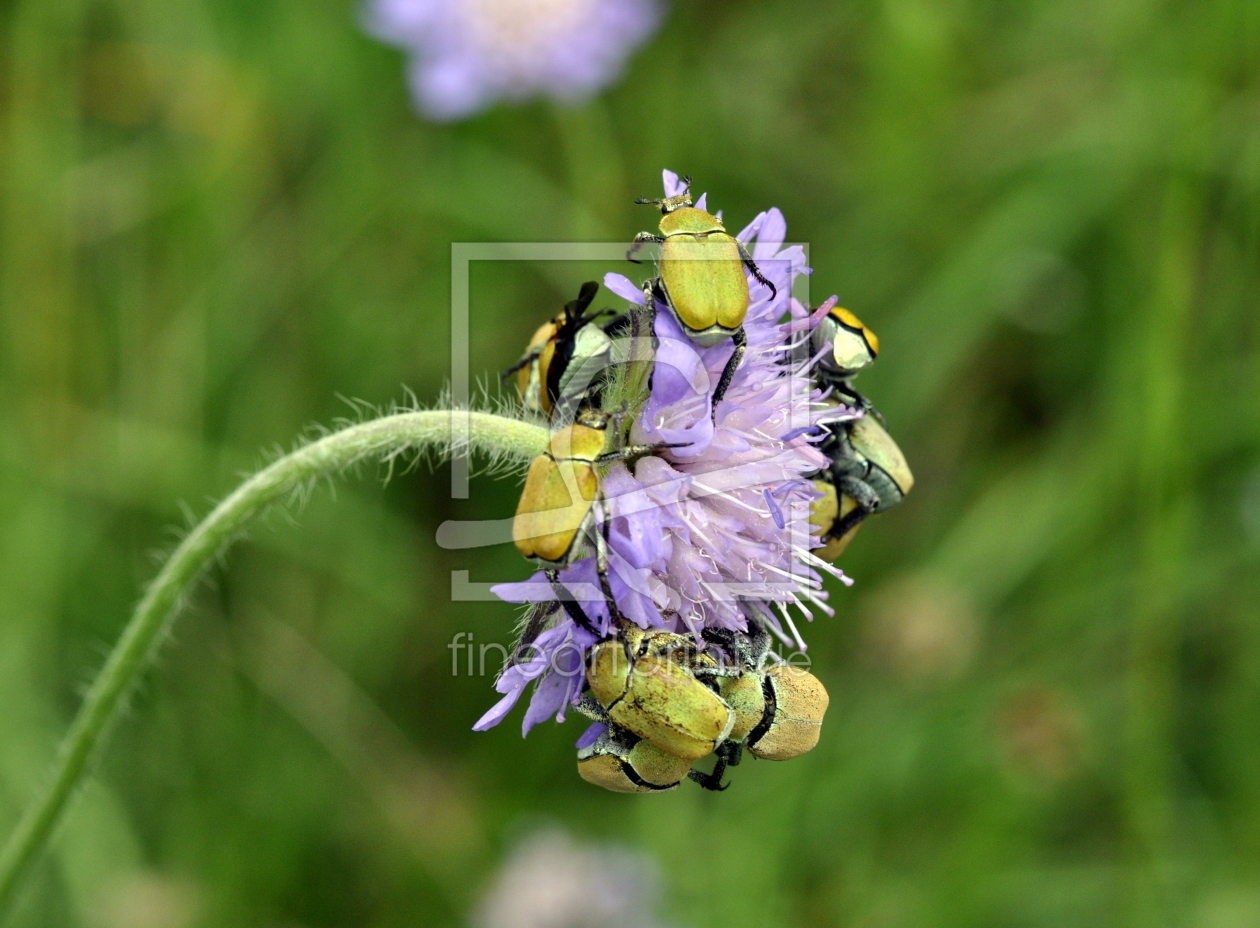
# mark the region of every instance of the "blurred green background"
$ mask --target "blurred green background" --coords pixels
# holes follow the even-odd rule
[[[793,764],[744,763],[727,793],[615,797],[578,780],[571,746],[584,724],[544,725],[522,743],[519,712],[485,735],[469,728],[495,698],[489,677],[451,676],[447,643],[461,630],[483,642],[507,640],[516,612],[506,604],[449,602],[449,571],[469,568],[474,582],[527,575],[512,547],[444,552],[433,541],[440,521],[509,516],[517,481],[474,479],[471,500],[451,501],[446,470],[347,481],[257,528],[198,592],[16,914],[15,925],[132,928],[461,925],[513,840],[535,821],[559,822],[583,839],[615,839],[651,854],[665,872],[663,917],[677,926],[1116,926],[1226,928],[1260,925],[1260,9],[1249,0],[882,0],[680,3],[618,87],[590,105],[499,107],[457,126],[425,125],[408,103],[399,54],[364,37],[346,0],[13,0],[0,6],[0,826],[7,830],[40,781],[83,691],[179,528],[311,424],[354,414],[341,395],[380,405],[403,398],[403,384],[432,402],[448,377],[450,242],[625,240],[654,220],[632,197],[657,194],[663,166],[693,175],[736,229],[771,204],[785,210],[791,239],[810,243],[815,299],[834,292],[882,336],[883,354],[861,385],[885,413],[919,480],[906,504],[866,526],[841,563],[859,584],[832,592],[839,613],[805,632],[833,703],[819,748]],[[531,330],[574,294],[582,268],[491,266],[472,278],[472,372],[492,375],[515,360]]]

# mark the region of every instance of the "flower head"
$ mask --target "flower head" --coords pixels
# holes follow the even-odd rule
[[[706,628],[747,631],[752,618],[804,649],[788,607],[812,619],[811,606],[830,613],[818,570],[827,570],[849,583],[841,572],[809,552],[820,544],[808,521],[815,492],[808,476],[827,466],[811,432],[819,423],[860,416],[857,410],[826,408],[810,374],[812,361],[794,351],[810,321],[808,310],[790,297],[792,279],[809,272],[799,246],[783,247],[787,224],[777,208],[759,215],[740,235],[774,290],[749,276],[750,303],[744,324],[748,350],[714,416],[710,416],[711,394],[734,347],[731,342],[701,349],[684,335],[667,306],[656,305],[654,329],[657,342],[649,397],[630,434],[633,443],[680,445],[609,467],[602,483],[608,522],[596,526],[608,536],[609,583],[619,613],[642,628],[656,627],[699,637]],[[500,722],[532,680],[538,682],[525,719],[524,730],[553,714],[559,716],[580,696],[584,680],[581,657],[598,638],[562,614],[559,622],[533,642],[532,659],[508,669],[495,686],[505,697],[474,726],[482,730]],[[594,556],[587,557],[560,571],[560,583],[578,600],[602,639],[617,630],[599,582]],[[541,573],[525,582],[497,585],[493,592],[512,603],[554,600],[554,589]],[[604,283],[623,298],[644,305],[641,288],[619,274],[608,274]],[[666,196],[678,190],[677,177],[666,171]]]
[[[409,81],[414,100],[427,116],[439,122],[465,118],[500,99],[521,100],[536,96],[575,101],[592,95],[616,79],[629,55],[654,32],[661,18],[656,0],[370,0],[366,26],[374,36],[409,52]]]

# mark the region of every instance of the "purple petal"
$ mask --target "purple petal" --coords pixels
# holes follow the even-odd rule
[[[757,232],[757,240],[752,253],[754,260],[768,260],[777,256],[786,236],[786,221],[781,211],[776,208],[772,208],[766,212]]]
[[[491,587],[491,592],[501,600],[512,603],[545,602],[555,598],[551,585],[540,570],[525,581],[513,582],[497,584]]]
[[[684,459],[703,454],[713,437],[714,428],[709,412],[708,394],[713,382],[701,356],[692,342],[683,335],[671,313],[658,311],[655,318],[655,331],[659,342],[654,365],[651,395],[640,418],[637,431],[645,442],[663,442],[685,444],[671,450],[672,457]]]
[[[575,744],[575,748],[582,749],[595,743],[598,739],[607,729],[607,725],[596,722],[587,728]]]
[[[477,731],[485,731],[497,725],[505,718],[515,705],[525,688],[523,684],[506,695],[475,723],[472,730]]]
[[[604,278],[604,284],[607,289],[626,300],[640,306],[645,306],[646,300],[642,288],[631,281],[623,275],[613,272],[608,272]]]
[[[583,648],[576,643],[569,641],[551,655],[549,671],[538,683],[523,721],[522,736],[526,736],[531,728],[543,721],[562,712],[573,700],[584,684]]]
[[[736,235],[736,238],[747,245],[758,233],[767,216],[767,212],[762,212],[755,217],[747,226]]]

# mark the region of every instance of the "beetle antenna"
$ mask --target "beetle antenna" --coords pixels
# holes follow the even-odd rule
[[[539,349],[528,353],[519,361],[501,374],[501,380],[506,382],[509,377],[537,359],[541,354],[541,349]]]
[[[618,625],[624,624],[624,618],[620,611],[612,591],[609,579],[608,549],[609,545],[607,532],[609,527],[610,517],[607,500],[601,497],[599,504],[601,515],[599,522],[594,528],[597,557],[597,572],[601,589],[604,595],[611,620]]]

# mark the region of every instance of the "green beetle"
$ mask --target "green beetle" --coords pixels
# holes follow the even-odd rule
[[[601,641],[590,650],[587,659],[587,678],[592,699],[598,705],[579,704],[579,709],[592,717],[608,721],[627,730],[674,757],[693,761],[712,753],[727,737],[735,721],[732,711],[715,690],[696,677],[692,668],[714,664],[711,658],[697,651],[689,638],[665,631],[645,632],[632,626],[623,629],[619,636]]]
[[[691,768],[692,761],[670,755],[630,732],[610,724],[592,745],[578,749],[578,774],[586,781],[612,791],[626,793],[650,793],[670,791],[676,788]]]
[[[827,478],[840,496],[840,508],[831,525],[821,533],[825,541],[851,538],[851,531],[872,513],[885,511],[900,503],[913,487],[914,479],[903,453],[889,434],[872,415],[829,426],[827,436],[818,448],[831,460]],[[819,504],[826,505],[825,499],[815,504],[814,517],[820,517]]]
[[[749,303],[749,292],[744,267],[776,296],[777,288],[762,274],[741,242],[727,232],[720,218],[692,205],[689,177],[683,177],[684,191],[664,199],[637,198],[636,203],[657,206],[663,214],[658,233],[640,232],[626,256],[632,260],[637,247],[646,242],[660,244],[659,277],[643,285],[649,309],[658,301],[669,307],[686,335],[700,347],[711,347],[730,337],[735,346],[711,399],[711,417],[726,392],[747,348],[743,325]]]

